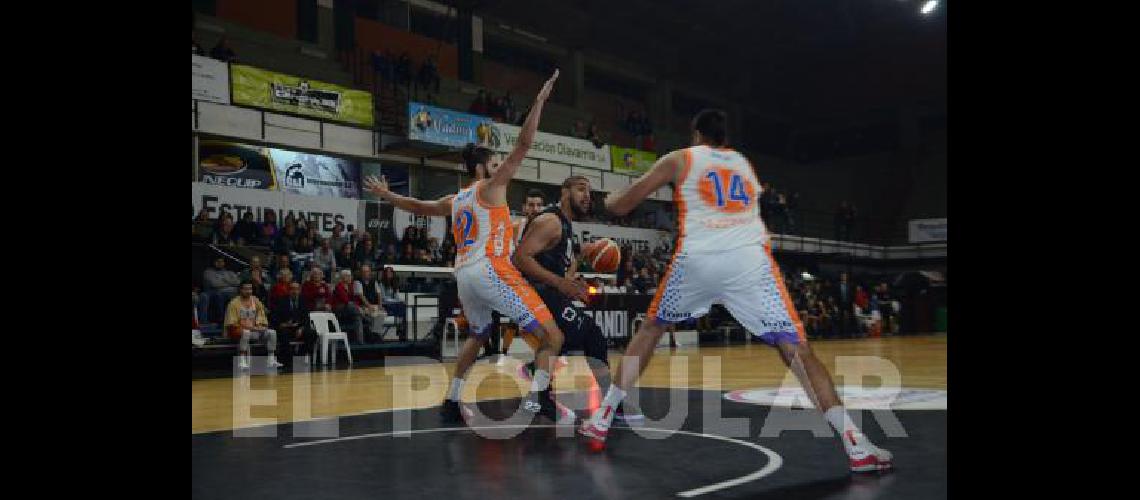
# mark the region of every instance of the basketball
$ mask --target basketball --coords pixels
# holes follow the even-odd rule
[[[607,238],[603,238],[587,244],[583,247],[583,260],[588,263],[595,272],[609,273],[616,271],[621,261],[621,252],[619,246],[613,241]]]

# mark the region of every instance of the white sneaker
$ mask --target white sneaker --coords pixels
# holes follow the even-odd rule
[[[249,371],[250,367],[249,363],[246,357],[242,356],[239,360],[239,366],[240,370],[245,371]]]
[[[556,425],[563,426],[574,426],[577,420],[577,416],[575,412],[569,408],[561,404],[556,402],[556,406],[559,412],[559,418]]]
[[[275,356],[269,356],[267,365],[271,368],[279,368],[284,366],[282,363],[278,362]]]
[[[594,412],[578,429],[578,433],[588,437],[592,439],[600,444],[604,442],[608,434],[608,430],[612,424],[614,409],[607,405],[603,405]]]
[[[878,447],[872,444],[863,437],[864,442],[860,444],[848,447],[846,449],[849,459],[850,470],[853,472],[871,472],[888,470],[892,468],[893,464],[893,456],[889,451]],[[844,437],[850,439],[849,435]]]
[[[876,448],[872,450],[859,450],[849,454],[850,470],[853,472],[873,472],[889,470],[893,467],[892,459],[892,455],[889,451],[880,448]]]

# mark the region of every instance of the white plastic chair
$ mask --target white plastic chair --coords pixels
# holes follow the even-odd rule
[[[320,355],[321,358],[313,360],[319,363],[320,359],[324,359],[324,364],[329,364],[329,355],[330,341],[343,341],[350,365],[354,362],[348,340],[347,333],[342,330],[336,317],[333,313],[323,312],[310,312],[310,321],[314,329],[317,333],[319,346],[315,353]],[[336,360],[336,348],[332,348],[332,362],[335,366]],[[329,325],[330,321],[334,329],[329,331]]]
[[[446,358],[456,358],[460,349],[459,334],[459,327],[455,317],[461,313],[461,309],[453,308],[450,315],[446,319],[441,333],[442,337],[441,350],[441,357]],[[449,342],[448,331],[452,332],[453,342]]]
[[[861,327],[868,329],[872,327],[875,322],[880,320],[879,314],[878,310],[873,310],[869,313],[863,313],[857,305],[853,304],[853,313]]]
[[[460,347],[459,338],[459,326],[454,317],[450,317],[446,319],[443,332],[443,343],[441,349],[441,356],[448,359],[457,358]],[[453,341],[448,343],[448,331],[453,332]]]

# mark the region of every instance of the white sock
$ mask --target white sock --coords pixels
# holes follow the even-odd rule
[[[550,383],[550,375],[546,370],[536,369],[532,381],[530,392],[538,392],[546,389]]]
[[[595,424],[604,427],[608,427],[612,421],[617,407],[626,396],[626,392],[615,384],[611,384],[609,389],[601,404]]]
[[[464,380],[460,378],[453,378],[451,385],[449,390],[447,399],[453,401],[460,402],[460,396],[461,390]]]
[[[840,438],[846,450],[850,452],[853,447],[868,445],[870,444],[866,438],[850,417],[844,406],[840,405],[834,405],[823,414],[827,420],[840,436]],[[854,443],[850,440],[855,439]]]

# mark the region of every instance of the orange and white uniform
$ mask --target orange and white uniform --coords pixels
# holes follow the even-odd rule
[[[493,309],[511,318],[527,332],[533,331],[540,323],[553,320],[551,314],[536,292],[510,261],[515,245],[512,223],[507,205],[490,206],[478,197],[477,191],[481,180],[460,191],[452,200],[453,235],[456,247],[455,273],[460,301],[473,333],[481,337],[490,332]]]
[[[723,304],[738,322],[754,335],[769,343],[785,340],[793,343],[806,341],[805,332],[768,245],[769,235],[759,213],[758,198],[761,192],[756,175],[747,159],[732,149],[695,146],[683,150],[685,163],[674,186],[674,203],[677,209],[678,230],[677,247],[647,312],[648,316],[662,323],[674,323],[706,315],[713,303]]]

